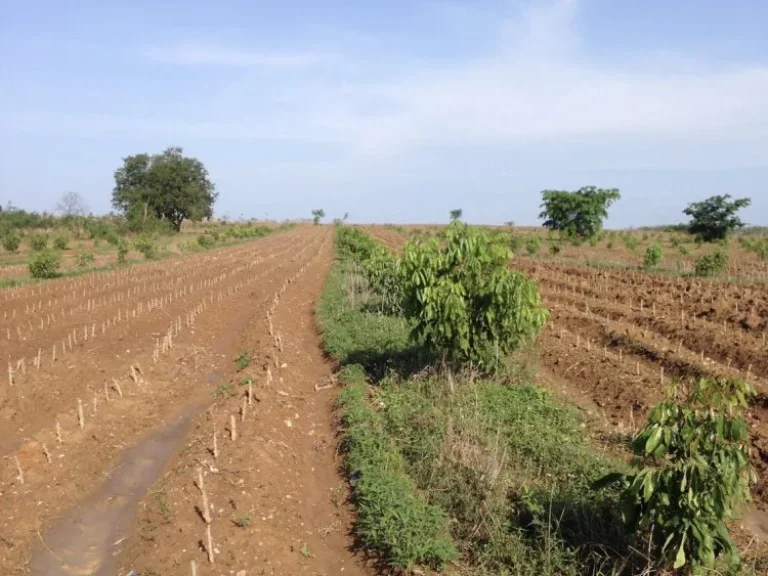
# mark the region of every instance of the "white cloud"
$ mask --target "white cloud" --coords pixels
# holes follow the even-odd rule
[[[161,63],[184,66],[200,66],[246,68],[294,68],[313,64],[321,60],[321,55],[307,52],[269,52],[257,51],[225,45],[200,43],[180,43],[167,46],[156,46],[146,49],[145,54],[151,60]]]

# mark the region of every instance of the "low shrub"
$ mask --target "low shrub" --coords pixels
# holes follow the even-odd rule
[[[53,247],[58,250],[68,250],[68,238],[65,236],[56,236],[53,241]]]
[[[727,254],[721,250],[718,250],[704,255],[695,260],[695,275],[705,277],[718,275],[722,273],[727,269],[729,260]]]
[[[61,262],[59,254],[50,250],[44,249],[38,251],[31,256],[29,263],[29,270],[31,278],[42,279],[55,278],[59,273]]]
[[[134,246],[136,250],[140,252],[146,259],[153,259],[157,257],[156,247],[151,238],[141,235],[134,241]]]
[[[663,250],[661,245],[657,243],[654,243],[646,249],[643,259],[643,264],[645,268],[649,269],[657,267],[661,261],[663,253]]]
[[[16,252],[21,244],[21,236],[17,232],[13,231],[9,231],[4,234],[2,238],[2,244],[4,249],[10,252]]]
[[[45,235],[37,234],[33,234],[28,237],[28,243],[31,250],[36,251],[41,251],[47,248],[48,241],[48,237]]]
[[[124,241],[120,240],[117,245],[117,261],[119,265],[125,263],[128,252],[129,251],[128,246]]]
[[[197,241],[200,247],[205,249],[209,249],[214,247],[216,243],[216,238],[212,235],[207,233],[198,236]]]
[[[88,252],[83,252],[78,254],[76,258],[76,266],[80,268],[86,268],[91,266],[95,262],[95,258],[93,254]]]

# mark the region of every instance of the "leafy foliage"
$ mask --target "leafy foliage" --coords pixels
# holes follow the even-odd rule
[[[95,259],[94,255],[88,252],[84,252],[77,255],[76,259],[76,263],[77,267],[81,268],[85,268],[90,266],[94,263]]]
[[[321,219],[325,217],[325,213],[323,209],[314,209],[316,210],[312,210],[313,222],[316,226],[317,225],[319,224]]]
[[[455,209],[450,211],[449,215],[452,222],[457,221],[461,219],[463,214],[463,210],[461,209]]]
[[[124,264],[129,250],[127,245],[124,240],[120,240],[117,245],[117,260],[118,264]]]
[[[543,226],[555,230],[560,230],[570,236],[576,236],[583,238],[594,236],[602,227],[602,222],[607,216],[607,211],[611,204],[620,198],[619,189],[601,189],[590,185],[573,192],[553,190],[546,190],[542,192],[542,211],[538,218],[545,219]]]
[[[722,273],[728,268],[728,257],[726,253],[721,250],[715,250],[696,259],[695,266],[695,274],[698,276],[714,276]]]
[[[490,241],[486,234],[463,223],[455,222],[447,228],[444,247],[435,238],[426,243],[412,240],[406,244],[402,266],[405,285],[405,314],[414,321],[413,338],[424,345],[428,351],[440,355],[453,364],[469,363],[489,371],[497,368],[511,350],[534,336],[547,320],[548,312],[541,305],[536,284],[508,268],[510,254],[501,241]]]
[[[726,238],[733,231],[746,225],[735,215],[739,210],[750,205],[751,200],[747,198],[735,199],[729,202],[730,194],[713,196],[701,202],[691,203],[683,212],[691,218],[688,229],[691,234],[695,235],[697,239],[708,242],[718,241]]]
[[[643,264],[645,268],[654,268],[658,266],[661,261],[663,253],[663,250],[661,245],[657,243],[654,243],[646,249],[643,259]]]
[[[35,251],[39,251],[47,249],[48,239],[47,235],[37,234],[33,234],[28,237],[27,241],[29,245],[31,250]]]
[[[4,249],[10,252],[16,252],[21,244],[21,236],[15,231],[12,230],[5,233],[2,238],[2,245]]]
[[[153,259],[157,257],[157,251],[156,247],[151,238],[142,235],[136,238],[134,242],[134,246],[136,250],[140,252],[146,259]]]
[[[32,278],[44,279],[53,278],[58,275],[61,262],[59,254],[50,250],[45,249],[37,252],[32,255],[29,262],[29,271]]]
[[[216,240],[213,235],[209,234],[203,234],[198,236],[197,241],[200,247],[207,249],[213,248],[215,246]]]
[[[115,184],[112,201],[114,207],[135,220],[146,219],[151,215],[169,222],[178,232],[184,219],[199,220],[212,217],[213,207],[218,195],[205,167],[198,159],[184,156],[182,147],[169,147],[161,154],[156,155],[140,154],[124,158],[122,166],[115,171]]]
[[[66,236],[61,235],[54,238],[53,243],[53,247],[58,250],[67,250],[69,241]]]
[[[529,255],[533,256],[539,251],[541,244],[541,239],[537,236],[532,236],[527,240],[525,245],[526,251]]]
[[[689,565],[695,573],[711,570],[717,557],[724,555],[734,564],[738,559],[738,551],[730,538],[725,521],[731,518],[738,504],[749,499],[749,485],[757,480],[749,461],[749,431],[744,416],[749,397],[755,392],[745,381],[704,379],[698,381],[690,392],[678,402],[673,399],[662,402],[651,410],[647,423],[630,445],[639,465],[646,464],[637,474],[617,477],[626,484],[623,495],[623,516],[630,530],[643,532],[650,540],[661,564],[670,565],[675,569]],[[615,475],[605,480],[617,479]]]

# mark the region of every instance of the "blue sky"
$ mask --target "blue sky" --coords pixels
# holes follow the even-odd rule
[[[449,209],[461,207],[470,222],[536,224],[541,189],[575,189],[584,185],[621,188],[623,198],[611,209],[610,226],[625,227],[681,221],[685,204],[719,192],[750,196],[754,204],[742,214],[749,223],[768,225],[768,35],[768,3],[763,0],[650,0],[635,3],[611,0],[321,1],[72,1],[0,0],[0,201],[29,209],[51,210],[64,190],[80,191],[94,212],[109,211],[113,173],[124,156],[179,145],[207,165],[221,195],[215,211],[220,215],[282,218],[307,217],[312,208],[323,207],[330,218],[348,212],[353,221],[398,222],[446,221]]]

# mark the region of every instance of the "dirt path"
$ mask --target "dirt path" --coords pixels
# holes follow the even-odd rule
[[[29,372],[13,386],[0,386],[14,415],[3,423],[0,487],[0,574],[114,574],[117,566],[141,567],[140,574],[190,574],[189,560],[198,559],[198,575],[211,573],[205,564],[204,528],[191,503],[200,500],[191,475],[177,476],[186,465],[195,472],[211,443],[198,435],[217,418],[220,460],[206,469],[206,481],[211,503],[228,512],[247,487],[261,499],[253,504],[248,528],[238,528],[233,536],[248,536],[239,548],[261,558],[252,535],[267,505],[273,518],[285,515],[284,537],[293,538],[286,548],[264,541],[263,550],[272,550],[275,566],[288,565],[297,558],[305,565],[329,566],[330,573],[356,573],[342,510],[331,503],[335,493],[344,500],[336,470],[329,405],[333,390],[315,392],[314,383],[331,375],[317,347],[311,305],[319,294],[331,259],[331,231],[308,227],[200,258],[189,258],[201,273],[186,290],[187,273],[166,274],[155,309],[115,325],[96,341],[74,346],[64,358]],[[215,511],[213,528],[218,571],[231,555],[230,521]],[[119,284],[125,295],[114,304],[136,310],[142,288],[130,283],[130,275],[149,287],[144,270],[128,272]],[[253,380],[253,402],[242,422],[238,413],[246,387],[238,383],[249,375]],[[284,355],[275,369],[273,355],[280,344],[269,336],[266,314],[272,310],[273,331],[280,331]],[[246,345],[253,350],[254,362],[238,374],[234,359]],[[228,411],[237,416],[238,441],[229,440]],[[293,493],[294,515],[273,511]],[[154,346],[164,338],[170,321],[174,343],[161,351]],[[266,359],[272,360],[273,385],[263,388]],[[305,536],[295,514],[306,514],[305,525],[316,532]],[[252,471],[241,484],[233,481],[241,466]],[[80,426],[74,399],[82,398],[84,425]],[[185,525],[187,511],[199,522],[196,528]],[[167,469],[172,471],[147,492],[146,488]],[[261,412],[275,414],[273,422],[261,420]],[[306,404],[293,396],[305,392]],[[63,442],[57,442],[57,422]],[[142,369],[131,376],[130,366]],[[113,298],[102,298],[106,308]],[[282,422],[291,418],[292,429]],[[107,318],[115,311],[101,311]]]
[[[331,383],[331,370],[321,353],[313,316],[314,302],[321,292],[332,258],[331,235],[327,234],[315,253],[297,270],[289,283],[272,284],[250,302],[247,325],[233,344],[235,350],[250,349],[254,358],[249,367],[224,379],[234,385],[209,405],[186,440],[186,446],[143,502],[135,530],[118,559],[121,575],[135,569],[142,574],[191,574],[191,562],[195,561],[198,574],[285,574],[365,574],[352,552],[344,503],[346,488],[339,476],[331,408],[335,390],[323,387]],[[206,525],[201,514],[202,497],[195,481],[201,469],[210,507],[213,566],[208,561]],[[212,455],[214,427],[217,435],[218,459]],[[232,441],[230,420],[234,417],[238,438]],[[254,394],[252,404],[248,405],[248,381]],[[272,337],[266,316],[271,311]]]

